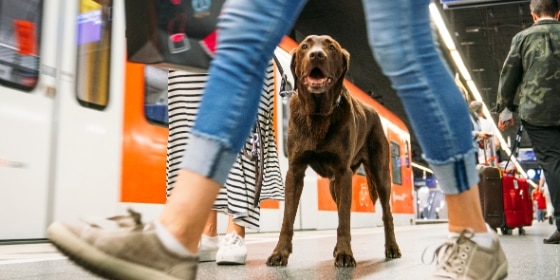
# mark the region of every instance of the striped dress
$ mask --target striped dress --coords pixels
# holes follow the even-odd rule
[[[193,125],[202,97],[202,92],[208,77],[208,74],[196,74],[183,71],[170,71],[168,78],[169,128],[166,171],[167,179],[167,196],[169,196],[177,176],[185,146],[188,141],[190,129]],[[236,224],[249,228],[259,230],[260,207],[253,208],[255,196],[255,162],[251,161],[240,152],[230,172],[225,185],[221,189],[213,208],[217,211],[232,215]],[[284,189],[277,154],[273,124],[274,76],[272,63],[267,69],[266,78],[258,111],[258,120],[260,124],[264,147],[264,172],[260,197],[261,201],[266,199],[283,200],[284,196]],[[245,147],[249,153],[251,149],[250,136]]]

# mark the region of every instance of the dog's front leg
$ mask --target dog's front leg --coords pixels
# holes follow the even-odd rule
[[[267,265],[272,266],[287,266],[289,255],[291,254],[292,250],[293,226],[303,188],[303,182],[306,166],[290,166],[286,176],[285,199],[285,206],[282,226],[278,242],[272,254],[267,261]]]
[[[337,243],[334,249],[333,255],[335,258],[335,267],[355,267],[356,264],[351,247],[350,222],[351,216],[350,211],[351,207],[352,189],[352,171],[349,169],[340,174],[339,176],[335,176],[335,180],[331,182],[331,193],[333,193],[337,196],[334,198],[337,205],[338,213],[338,218],[339,224],[337,230]]]

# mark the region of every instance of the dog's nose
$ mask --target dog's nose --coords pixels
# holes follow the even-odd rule
[[[313,51],[309,53],[310,58],[313,59],[321,60],[325,58],[325,53],[321,51]]]

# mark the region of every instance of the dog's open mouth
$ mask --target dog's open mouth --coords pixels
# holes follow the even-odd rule
[[[304,84],[308,89],[309,91],[313,93],[317,93],[324,92],[327,87],[331,84],[332,80],[332,78],[328,77],[324,74],[322,70],[317,67],[314,67],[309,74],[310,75],[305,76],[303,80]]]

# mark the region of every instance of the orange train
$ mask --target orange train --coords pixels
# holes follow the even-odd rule
[[[155,218],[165,203],[165,174],[167,135],[166,114],[167,76],[165,70],[126,61],[124,28],[124,1],[102,1],[86,0],[70,1],[58,0],[24,1],[8,0],[2,2],[1,17],[9,16],[14,24],[24,22],[24,26],[0,27],[0,187],[1,223],[0,241],[44,239],[46,235],[46,226],[54,220],[73,218],[84,215],[109,216],[131,207],[143,213],[145,220]],[[414,217],[413,185],[409,130],[400,119],[347,80],[346,85],[352,94],[375,107],[380,114],[391,150],[392,195],[391,204],[396,224],[409,224]],[[328,190],[328,182],[308,169],[295,229],[319,229],[336,228],[336,208]],[[382,225],[380,210],[369,201],[364,178],[359,171],[353,178],[352,227],[361,227]],[[287,171],[285,144],[287,101],[275,93],[274,123],[282,173]],[[277,231],[281,227],[283,202],[266,201],[262,204],[261,231]],[[297,43],[286,37],[274,52],[283,68],[289,71],[290,51]],[[275,72],[275,85],[279,84],[280,72]]]

